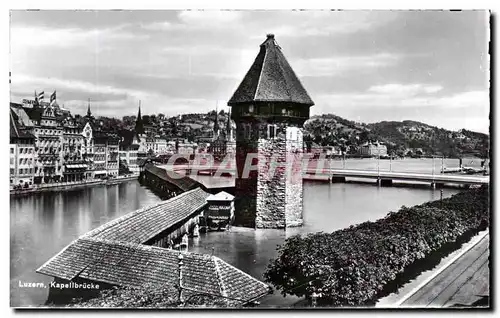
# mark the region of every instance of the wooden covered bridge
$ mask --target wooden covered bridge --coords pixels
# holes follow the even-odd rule
[[[137,210],[101,226],[83,235],[74,241],[36,270],[39,273],[54,277],[56,281],[64,283],[73,282],[94,282],[106,287],[117,286],[139,288],[146,286],[173,286],[179,290],[179,297],[181,301],[190,295],[199,294],[217,297],[236,305],[248,305],[272,291],[269,286],[238,269],[215,256],[185,252],[165,248],[173,238],[183,235],[195,224],[198,216],[207,204],[208,193],[198,187],[165,201]],[[76,296],[63,291],[50,289],[49,301],[59,300]]]

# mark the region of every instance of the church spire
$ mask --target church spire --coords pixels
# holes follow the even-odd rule
[[[227,139],[230,139],[231,137],[232,128],[231,123],[231,110],[229,110],[228,117],[226,125],[226,135]]]
[[[218,116],[218,104],[216,103],[215,117],[214,126],[214,138],[216,135],[217,137],[219,133]]]
[[[92,116],[90,108],[90,98],[88,98],[88,104],[87,117],[91,118],[90,117]]]
[[[138,114],[137,116],[135,130],[137,134],[144,134],[143,121],[142,122],[141,109],[141,102],[139,99],[139,105]]]

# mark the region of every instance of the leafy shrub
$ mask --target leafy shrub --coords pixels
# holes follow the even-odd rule
[[[486,185],[479,188],[469,189],[441,201],[435,201],[409,208],[404,206],[397,212],[391,212],[385,217],[374,222],[367,222],[331,233],[315,233],[302,237],[297,235],[289,238],[278,249],[278,257],[270,263],[264,275],[267,281],[273,284],[283,295],[290,294],[310,298],[313,293],[317,295],[319,304],[338,306],[359,306],[373,302],[387,283],[392,281],[410,265],[437,250],[445,244],[454,242],[467,231],[485,229],[489,224],[489,190]]]

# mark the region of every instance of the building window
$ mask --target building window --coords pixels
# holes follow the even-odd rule
[[[14,154],[14,148],[10,148],[10,153],[13,154]]]
[[[253,113],[254,111],[254,105],[250,104],[252,105],[249,105],[249,109],[248,107],[249,113]]]
[[[11,168],[10,170],[10,174],[13,175],[15,174],[15,169]]]
[[[276,136],[276,129],[277,131],[276,125],[268,125],[268,138],[271,139],[275,138]]]
[[[14,158],[10,158],[10,164],[13,165],[14,163]]]

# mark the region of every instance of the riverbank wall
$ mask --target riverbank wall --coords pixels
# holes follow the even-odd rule
[[[23,196],[40,193],[49,192],[56,192],[67,191],[90,187],[101,185],[116,185],[125,182],[133,180],[137,180],[139,175],[134,175],[122,177],[118,177],[113,179],[105,180],[94,180],[83,182],[64,182],[60,183],[48,184],[36,186],[32,188],[15,190],[10,190],[10,196],[13,197]]]

